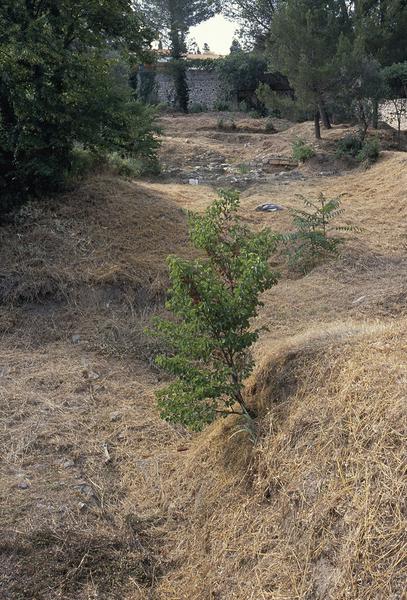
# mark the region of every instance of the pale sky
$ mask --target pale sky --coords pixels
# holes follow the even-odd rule
[[[205,41],[209,45],[211,52],[222,54],[228,54],[235,32],[238,27],[236,23],[233,23],[227,20],[221,15],[216,15],[216,16],[206,21],[195,27],[191,28],[190,33],[190,37],[195,39],[201,50]]]

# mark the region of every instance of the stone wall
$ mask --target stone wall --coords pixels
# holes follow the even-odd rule
[[[212,72],[196,69],[189,69],[187,73],[187,79],[189,90],[189,105],[198,103],[204,105],[209,109],[213,109],[215,103],[219,96],[220,90],[220,83],[217,74]],[[156,81],[157,93],[159,102],[171,105],[174,101],[175,93],[173,79],[170,73],[160,69],[156,74]]]
[[[398,125],[396,116],[391,113],[394,113],[394,107],[392,102],[386,102],[380,106],[380,112],[381,120],[387,123],[393,127],[397,129]],[[401,124],[401,130],[407,130],[407,114],[405,114],[402,119]],[[407,99],[404,99],[404,101],[407,111]]]

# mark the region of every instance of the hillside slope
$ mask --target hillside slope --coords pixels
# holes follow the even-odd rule
[[[202,210],[216,197],[211,184],[184,185],[176,170],[183,159],[189,166],[207,161],[205,152],[214,152],[232,162],[289,152],[291,141],[300,133],[307,137],[313,124],[281,125],[279,133],[217,136],[206,128],[216,122],[217,115],[166,117],[162,152],[169,170],[154,181],[125,181],[103,173],[61,196],[28,205],[0,230],[0,531],[0,600],[118,600],[398,600],[403,598],[406,579],[405,453],[407,377],[406,346],[407,320],[407,164],[406,153],[387,151],[371,169],[360,168],[321,175],[318,164],[243,185],[240,214],[251,227],[286,231],[291,227],[289,208],[302,206],[298,193],[312,198],[318,194],[343,195],[344,219],[361,229],[347,234],[340,258],[322,263],[305,276],[287,270],[282,252],[274,259],[283,276],[266,295],[257,322],[267,327],[253,351],[259,367],[247,383],[247,399],[258,409],[257,442],[253,445],[243,423],[233,418],[219,421],[197,436],[160,420],[153,395],[163,377],[151,364],[158,347],[144,332],[152,316],[162,311],[168,280],[165,259],[169,253],[190,256],[184,208]],[[287,209],[276,213],[256,212],[257,205],[274,201]],[[328,137],[341,135],[344,128],[335,128]]]
[[[362,328],[342,327],[289,340],[267,357],[249,387],[252,403],[263,415],[257,422],[259,442],[252,448],[242,424],[231,420],[215,424],[191,448],[187,458],[179,458],[175,468],[177,473],[167,494],[171,503],[166,507],[170,515],[168,539],[176,535],[177,544],[172,547],[174,567],[160,585],[161,598],[223,598],[245,600],[270,599],[357,600],[402,599],[405,590],[406,574],[405,454],[407,377],[406,350],[407,321],[403,319],[397,326]]]
[[[156,194],[149,194],[135,183],[118,180],[106,175],[89,181],[65,196],[27,205],[11,224],[0,229],[1,276],[0,281],[0,448],[1,452],[0,479],[0,598],[6,600],[72,600],[124,598],[145,599],[154,585],[162,562],[156,551],[155,529],[160,520],[155,499],[159,492],[156,479],[158,464],[167,461],[169,449],[187,436],[169,427],[157,416],[153,394],[158,382],[157,372],[148,367],[153,349],[143,330],[151,315],[160,310],[168,282],[165,260],[168,253],[186,251],[186,222],[180,208]]]

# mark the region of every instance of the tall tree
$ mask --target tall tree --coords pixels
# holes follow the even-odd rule
[[[137,0],[137,4],[144,12],[149,23],[159,32],[166,36],[170,44],[174,79],[176,94],[176,103],[178,108],[184,112],[188,112],[188,90],[185,66],[182,59],[187,50],[186,43],[186,38],[190,28],[210,18],[220,11],[220,0]]]
[[[240,29],[239,34],[247,50],[258,49],[264,49],[266,39],[270,31],[272,21],[277,3],[277,0],[222,0],[222,9],[225,15],[240,25]]]
[[[72,163],[74,146],[78,143],[101,152],[114,149],[121,152],[134,152],[148,140],[148,131],[144,130],[150,121],[145,109],[132,100],[130,88],[127,84],[129,66],[126,61],[130,51],[140,58],[152,38],[139,13],[133,11],[132,0],[2,0],[0,8],[0,196],[4,206],[6,197],[14,203],[16,198],[52,189],[62,182]],[[141,135],[135,133],[136,124]],[[120,75],[123,64],[125,75]]]
[[[386,98],[388,101],[391,108],[390,111],[390,115],[394,117],[397,123],[397,136],[399,148],[401,144],[401,127],[402,119],[407,117],[407,61],[400,63],[396,63],[383,69],[383,75],[385,79],[386,87]]]
[[[280,4],[274,14],[269,41],[268,52],[274,66],[287,76],[301,105],[314,114],[315,130],[316,138],[320,138],[320,114],[325,125],[330,127],[326,112],[326,103],[330,95],[334,94],[336,83],[336,69],[335,65],[336,51],[340,35],[350,29],[350,22],[346,4],[337,0],[286,0]]]
[[[407,0],[357,0],[354,13],[355,31],[358,38],[363,39],[366,53],[377,59],[382,66],[388,66],[394,63],[407,61]]]
[[[355,36],[359,45],[362,43],[366,54],[376,60],[384,67],[396,63],[407,61],[407,0],[359,0],[355,5],[354,22]],[[376,129],[378,125],[378,101],[374,100],[373,125]]]

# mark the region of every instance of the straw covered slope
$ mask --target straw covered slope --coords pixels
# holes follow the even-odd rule
[[[152,192],[134,182],[122,180],[107,174],[94,177],[75,190],[58,197],[25,206],[10,224],[0,229],[0,331],[13,335],[21,341],[22,337],[42,343],[79,335],[91,345],[109,352],[144,353],[146,340],[142,330],[150,314],[162,305],[168,283],[166,259],[169,254],[186,252],[187,230],[185,214],[166,197],[165,193]],[[52,315],[59,317],[57,327],[49,320]]]
[[[357,600],[402,599],[406,575],[405,516],[405,454],[407,377],[406,352],[407,320],[395,326],[365,328],[340,326],[328,332],[320,331],[289,340],[267,357],[250,385],[251,402],[264,414],[258,425],[259,443],[252,447],[241,423],[226,421],[213,425],[175,467],[178,475],[167,494],[170,499],[171,529],[177,540],[173,561],[176,567],[161,584],[161,598],[223,598],[245,600],[270,599]]]
[[[289,209],[267,214],[254,209],[262,202],[276,202],[288,209],[303,206],[298,193],[313,199],[322,191],[330,198],[343,193],[344,220],[362,229],[348,233],[339,258],[323,262],[305,276],[289,273],[282,252],[274,258],[282,280],[266,294],[256,324],[267,327],[253,350],[258,367],[247,384],[246,397],[259,414],[255,424],[257,440],[254,444],[246,424],[233,417],[221,420],[196,435],[160,420],[153,395],[163,376],[150,364],[158,347],[143,331],[153,315],[162,310],[168,278],[165,260],[168,254],[190,255],[184,209],[203,210],[217,195],[209,185],[188,186],[172,175],[153,181],[133,182],[102,173],[60,197],[29,204],[0,230],[0,531],[0,598],[23,600],[146,600],[402,600],[406,578],[405,453],[407,378],[407,295],[406,272],[407,165],[405,153],[386,151],[374,166],[323,176],[315,169],[301,168],[301,178],[271,177],[246,188],[241,198],[241,216],[251,227],[287,231],[291,224]],[[307,123],[247,142],[208,137],[207,118],[216,123],[217,115],[168,117],[163,121],[170,135],[163,138],[163,155],[174,164],[204,160],[208,149],[232,160],[261,155],[290,151],[292,137],[313,128]]]
[[[145,600],[160,570],[151,528],[156,521],[154,480],[158,463],[167,460],[168,449],[182,437],[159,418],[153,396],[158,374],[148,367],[151,349],[143,330],[153,312],[161,310],[168,279],[165,261],[168,254],[185,252],[186,224],[183,212],[159,193],[152,194],[133,183],[102,174],[61,197],[30,204],[0,229],[0,562],[0,599],[21,600],[77,600],[125,598]]]

